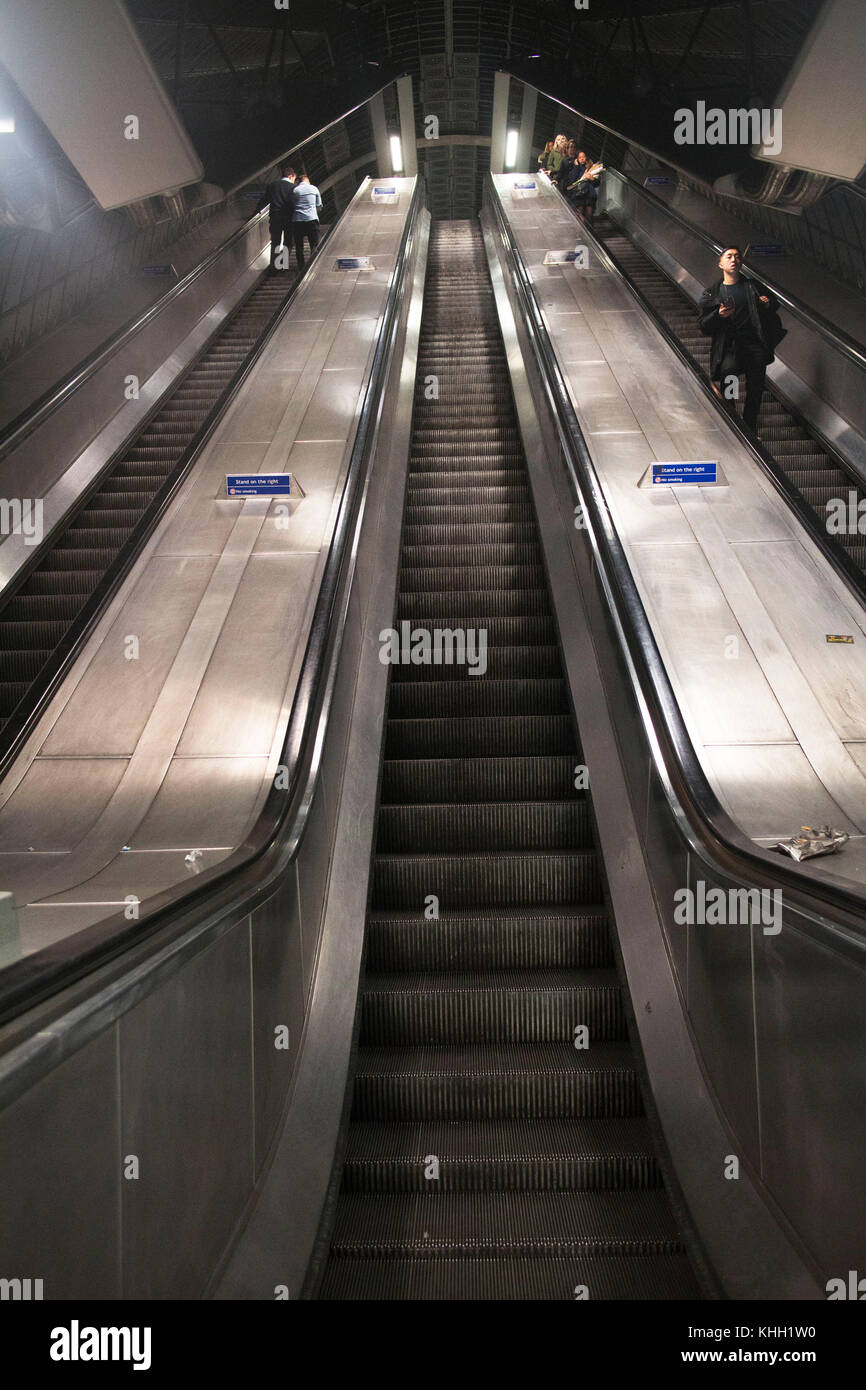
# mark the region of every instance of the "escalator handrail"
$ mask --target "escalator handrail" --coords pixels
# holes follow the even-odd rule
[[[162,486],[158,489],[49,658],[9,716],[0,733],[0,782],[5,776],[38,719],[53,698],[84,643],[101,618],[105,608],[136,563],[144,544],[168,509],[228,409],[233,402],[306,283],[303,277],[297,280],[250,353],[212,405]],[[110,474],[130,444],[128,439],[110,458],[92,487],[82,494],[5,586],[0,585],[0,615],[55,547],[85,509],[94,489]],[[317,255],[321,257],[340,221],[324,228]],[[234,309],[233,314],[246,305],[257,287],[255,283]],[[148,424],[138,425],[132,437],[139,437]],[[153,407],[152,415],[162,409],[162,398]],[[223,331],[223,324],[214,331],[214,339]],[[208,351],[208,342],[201,349],[202,356]]]
[[[743,883],[756,880],[766,886],[782,888],[804,917],[860,957],[866,950],[866,894],[840,879],[815,880],[805,869],[757,846],[742,832],[721,805],[706,776],[684,720],[574,408],[523,258],[511,232],[491,174],[487,176],[486,190],[509,265],[521,312],[554,416],[573,490],[582,508],[584,521],[645,732],[649,752],[675,821],[693,852],[723,875]]]
[[[850,555],[820,524],[815,511],[758,438],[750,436],[739,417],[729,412],[711,389],[707,377],[700,364],[680,341],[661,315],[634,284],[614,253],[596,237],[590,226],[583,224],[579,232],[590,241],[598,257],[622,283],[676,354],[697,377],[701,389],[711,406],[750,454],[795,514],[818,548],[860,604],[866,609],[866,576]],[[852,486],[863,487],[864,478],[860,471],[827,440],[821,438],[822,445],[840,470],[846,474]],[[574,217],[574,212],[560,191],[556,189],[556,195]]]
[[[256,222],[260,222],[266,215],[266,210],[251,216],[234,230],[197,265],[190,270],[153,303],[130,319],[81,361],[72,371],[29,406],[0,431],[0,459],[10,453],[89,380],[114,356],[215,264],[234,244],[242,240]]]
[[[830,339],[838,350],[850,358],[860,369],[866,369],[866,351],[862,345],[827,320],[821,314],[765,277],[744,266],[742,271],[769,287],[786,309],[805,321],[807,325]],[[704,186],[708,192],[713,192],[712,186],[695,174],[633,138],[578,110],[538,87],[533,87],[538,94],[572,112],[585,123],[648,155],[654,160],[684,177]],[[621,170],[607,170],[627,182],[646,199],[666,212],[690,233],[719,255],[724,248],[709,235]],[[855,184],[841,183],[845,189],[866,197],[866,191]],[[520,77],[525,86],[533,85]]]
[[[866,370],[866,351],[861,344],[833,324],[818,311],[806,304],[767,276],[744,264],[742,270],[744,276],[758,281],[771,290],[782,306],[802,321],[811,329],[830,341],[835,349],[847,357],[861,370]],[[607,170],[606,177],[614,176],[627,184],[656,210],[660,210],[719,257],[724,246],[653,192],[645,188],[630,175],[620,170]]]
[[[419,174],[386,293],[386,302],[352,447],[279,762],[289,775],[275,777],[263,806],[244,843],[223,862],[199,874],[193,882],[175,886],[143,902],[140,919],[130,922],[123,911],[0,970],[0,1026],[139,946],[154,959],[166,950],[166,937],[172,942],[195,926],[221,920],[227,913],[248,910],[294,857],[304,836],[315,791],[339,656],[348,597],[347,578],[357,542],[357,522],[377,440],[385,390],[407,287],[406,274],[412,258],[421,214],[426,204],[424,181]],[[149,940],[159,932],[158,946]]]
[[[126,322],[89,354],[69,373],[0,430],[0,460],[16,448],[58,408],[78,390],[109,360],[215,264],[228,250],[248,233],[256,222],[261,222],[267,214],[266,209],[247,218],[218,245],[153,303]],[[289,149],[254,173],[226,190],[223,202],[238,194],[331,128],[358,110],[387,88],[383,88]]]

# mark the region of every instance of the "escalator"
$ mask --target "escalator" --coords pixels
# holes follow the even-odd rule
[[[49,548],[0,605],[0,749],[24,723],[68,636],[108,574],[141,543],[156,519],[152,514],[186,471],[196,445],[254,359],[264,335],[273,323],[295,286],[294,276],[264,276],[224,322],[195,362],[130,443],[121,450],[94,490],[67,520]]]
[[[627,1000],[617,974],[588,793],[575,788],[582,754],[569,705],[529,484],[480,229],[472,223],[442,221],[431,233],[418,363],[396,622],[426,629],[487,630],[487,672],[473,677],[464,665],[395,665],[390,684],[350,1124],[329,1254],[318,1296],[324,1299],[689,1299],[701,1296],[662,1179],[627,1028]]]
[[[782,473],[797,490],[815,514],[819,528],[826,534],[827,502],[832,498],[848,498],[849,491],[855,491],[858,505],[866,496],[866,489],[812,432],[803,418],[786,405],[768,379],[758,419],[758,436]],[[595,219],[591,228],[647,304],[655,311],[706,377],[709,371],[710,339],[700,334],[695,307],[684,291],[644,254],[608,214]],[[866,541],[862,536],[839,534],[832,537],[861,571],[866,570]]]

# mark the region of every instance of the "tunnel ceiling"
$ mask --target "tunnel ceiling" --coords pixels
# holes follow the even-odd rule
[[[486,135],[490,132],[493,72],[504,67],[592,116],[669,149],[673,109],[703,99],[712,105],[771,105],[817,13],[822,0],[711,0],[591,0],[585,11],[566,0],[358,0],[290,0],[289,9],[277,9],[273,0],[126,0],[140,35],[215,180],[227,181],[226,165],[250,163],[301,138],[404,71],[423,81],[425,74],[454,71],[474,59],[475,97],[467,86],[460,108],[461,133]],[[718,173],[719,151],[692,151],[711,177]]]

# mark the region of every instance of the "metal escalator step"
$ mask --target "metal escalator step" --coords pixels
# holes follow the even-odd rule
[[[408,480],[407,495],[417,501],[416,494],[423,491],[452,490],[458,495],[462,489],[471,489],[474,494],[479,489],[500,491],[518,488],[525,492],[528,485],[527,475],[525,469],[500,467],[498,459],[487,468],[479,469],[475,466],[461,470],[440,470],[436,473],[426,470],[410,473]]]
[[[798,461],[796,466],[802,466],[801,459],[805,458],[826,460],[827,456],[816,441],[809,439],[801,440],[781,440],[777,441],[772,451],[778,462],[785,466],[789,466],[786,461],[790,460],[790,466],[794,466],[794,460]]]
[[[488,645],[485,654],[486,667],[484,673],[485,680],[554,679],[561,677],[561,661],[558,647],[551,645],[497,647]],[[422,668],[424,681],[459,681],[467,678],[467,665],[447,664],[443,661],[440,665],[427,665]],[[418,665],[393,665],[391,672],[392,683],[412,682],[418,679],[420,673]]]
[[[381,805],[379,809],[377,851],[384,854],[411,853],[421,843],[432,853],[487,851],[525,851],[588,848],[593,844],[587,801],[565,801],[465,804]]]
[[[587,1288],[593,1301],[692,1300],[701,1296],[686,1256],[625,1257],[495,1258],[468,1258],[463,1255],[453,1258],[378,1258],[374,1259],[332,1258],[327,1266],[319,1298],[324,1300],[419,1301],[574,1301],[577,1289]]]
[[[128,508],[120,509],[101,508],[97,505],[91,503],[76,517],[76,528],[87,529],[103,528],[117,530],[130,530],[135,526],[141,515],[141,510]]]
[[[114,518],[128,515],[137,516],[152,502],[152,494],[148,492],[133,492],[125,490],[121,493],[106,490],[98,493],[90,500],[86,509],[80,514],[82,518],[91,516],[95,512],[109,513]],[[117,504],[122,500],[122,510]]]
[[[443,521],[413,522],[408,515],[404,518],[403,539],[404,546],[428,546],[465,543],[467,532],[465,524],[454,521]],[[514,521],[475,522],[472,527],[472,535],[479,544],[537,544],[537,533],[533,519]]]
[[[54,550],[101,553],[109,557],[106,563],[114,559],[117,553],[126,543],[131,533],[132,528],[86,527],[73,525],[61,536]],[[54,551],[51,556],[53,562]]]
[[[104,573],[104,569],[95,567],[99,560],[99,552],[81,552],[69,550],[52,554],[52,564],[71,557],[75,567],[66,568],[57,563],[53,569],[37,569],[28,579],[20,592],[25,595],[56,594],[88,594],[93,591]],[[4,620],[8,610],[4,610],[0,620]],[[91,564],[95,568],[83,568]]]
[[[373,910],[420,910],[431,893],[439,899],[439,911],[479,907],[571,906],[599,901],[601,894],[601,877],[597,857],[592,850],[550,853],[424,854],[391,856],[376,854],[374,861],[371,905]]]
[[[167,474],[163,472],[145,472],[132,475],[128,474],[113,476],[104,482],[101,489],[101,496],[130,497],[139,500],[144,496],[150,502],[165,480]]]
[[[425,667],[415,667],[416,680],[393,683],[389,703],[389,718],[442,718],[566,714],[570,711],[562,677],[547,680],[527,679],[496,679],[487,674],[460,680],[438,681],[424,679]]]
[[[51,649],[32,648],[0,651],[0,683],[9,684],[34,681],[50,656]],[[0,635],[2,635],[2,627],[0,627]]]
[[[538,567],[542,566],[542,554],[540,546],[535,542],[509,542],[489,543],[474,544],[445,544],[420,546],[404,544],[401,553],[401,565],[406,568],[420,568],[434,566],[452,570],[475,566],[530,565]]]
[[[835,489],[835,495],[844,495],[847,500],[847,489],[851,486],[850,481],[841,469],[814,467],[816,468],[791,468],[787,469],[787,475],[792,483],[802,490],[806,486]]]
[[[52,594],[44,595],[19,593],[5,607],[2,614],[2,621],[18,622],[71,620],[77,616],[86,601],[87,594]]]
[[[504,449],[493,453],[461,452],[413,457],[409,479],[437,477],[440,472],[464,474],[464,470],[476,472],[482,475],[479,480],[483,483],[484,479],[492,471],[521,469],[525,478],[525,468],[522,454],[512,449]]]
[[[682,1254],[684,1250],[663,1191],[651,1189],[577,1193],[470,1193],[342,1194],[338,1202],[332,1248],[336,1256],[362,1258],[412,1254],[416,1257],[463,1254],[517,1257],[579,1255],[653,1256]]]
[[[644,1114],[638,1076],[628,1043],[600,1041],[581,1051],[563,1042],[465,1045],[447,1047],[416,1044],[404,1047],[361,1047],[358,1052],[352,1111],[353,1120],[387,1120],[638,1116]]]
[[[12,652],[32,650],[51,651],[62,639],[68,626],[61,620],[45,620],[19,621],[0,619],[0,640],[5,651]]]
[[[421,913],[372,913],[368,920],[367,969],[375,972],[518,969],[533,970],[548,968],[587,969],[613,967],[613,957],[607,915],[602,907],[589,907],[567,911],[549,908],[509,913],[486,913],[469,910],[441,915],[436,919],[428,919]]]
[[[390,719],[387,726],[385,758],[469,758],[576,754],[577,746],[571,720],[567,715],[529,716],[428,719]]]
[[[5,722],[25,696],[31,682],[0,682],[0,716]]]
[[[426,477],[408,492],[407,502],[413,509],[431,505],[439,508],[453,510],[475,507],[521,506],[529,503],[530,494],[529,485],[524,476],[524,481],[501,486],[493,484],[476,486],[462,483],[433,486]]]
[[[661,1178],[646,1120],[642,1118],[521,1121],[496,1120],[369,1123],[356,1124],[350,1131],[343,1175],[344,1192],[382,1193],[386,1192],[571,1191],[659,1188]],[[430,1154],[436,1157],[439,1167],[438,1178],[428,1179]]]
[[[546,590],[541,588],[498,590],[486,589],[473,591],[467,590],[423,591],[419,593],[399,593],[397,608],[398,619],[413,619],[417,625],[422,625],[427,614],[434,613],[446,613],[452,627],[457,618],[473,617],[475,628],[484,628],[488,617],[503,616],[525,616],[549,612]]]
[[[500,1042],[572,1042],[575,1024],[588,1027],[590,1040],[614,1041],[626,1039],[621,990],[614,970],[518,970],[461,974],[457,972],[367,975],[361,990],[361,1044],[367,1046],[424,1043],[445,1045]]]
[[[529,757],[447,758],[384,760],[382,774],[381,801],[383,805],[413,802],[417,806],[427,803],[486,801],[498,802],[524,800],[565,800],[576,794],[575,758],[561,755]]]
[[[774,442],[805,440],[812,441],[806,430],[792,422],[773,421],[765,423],[763,437],[766,446],[772,451]]]
[[[858,542],[846,537],[839,537],[844,548],[854,561],[863,568],[866,569],[866,543]]]
[[[517,525],[534,522],[534,512],[531,501],[490,503],[486,505],[459,504],[439,502],[432,504],[417,505],[410,501],[403,516],[408,526],[449,525],[462,530],[464,537],[468,528],[488,527],[494,524],[511,523]]]
[[[405,556],[400,575],[400,587],[403,592],[446,592],[470,589],[477,591],[492,589],[496,590],[533,589],[543,586],[545,582],[545,574],[541,565],[529,566],[508,565],[474,566],[457,567],[445,569],[441,566],[414,567],[405,565]]]

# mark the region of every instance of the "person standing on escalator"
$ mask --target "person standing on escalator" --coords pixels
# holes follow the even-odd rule
[[[698,306],[699,327],[703,335],[712,338],[709,373],[713,391],[722,399],[730,399],[730,383],[736,382],[735,395],[740,376],[745,375],[746,391],[743,422],[752,432],[756,431],[767,366],[774,360],[774,349],[785,333],[778,316],[778,301],[767,288],[758,282],[741,276],[742,254],[738,246],[732,245],[723,249],[718,263],[722,273],[722,280],[705,289]]]
[[[308,241],[311,257],[315,254],[319,239],[319,224],[318,213],[322,207],[322,200],[318,188],[310,183],[308,174],[302,172],[297,183],[295,193],[295,205],[293,217],[293,235],[299,274],[304,268],[304,237]]]
[[[282,170],[282,178],[268,184],[255,210],[260,213],[267,205],[269,212],[269,232],[271,245],[270,260],[270,268],[272,272],[288,268],[289,240],[294,210],[296,171],[289,165]]]

